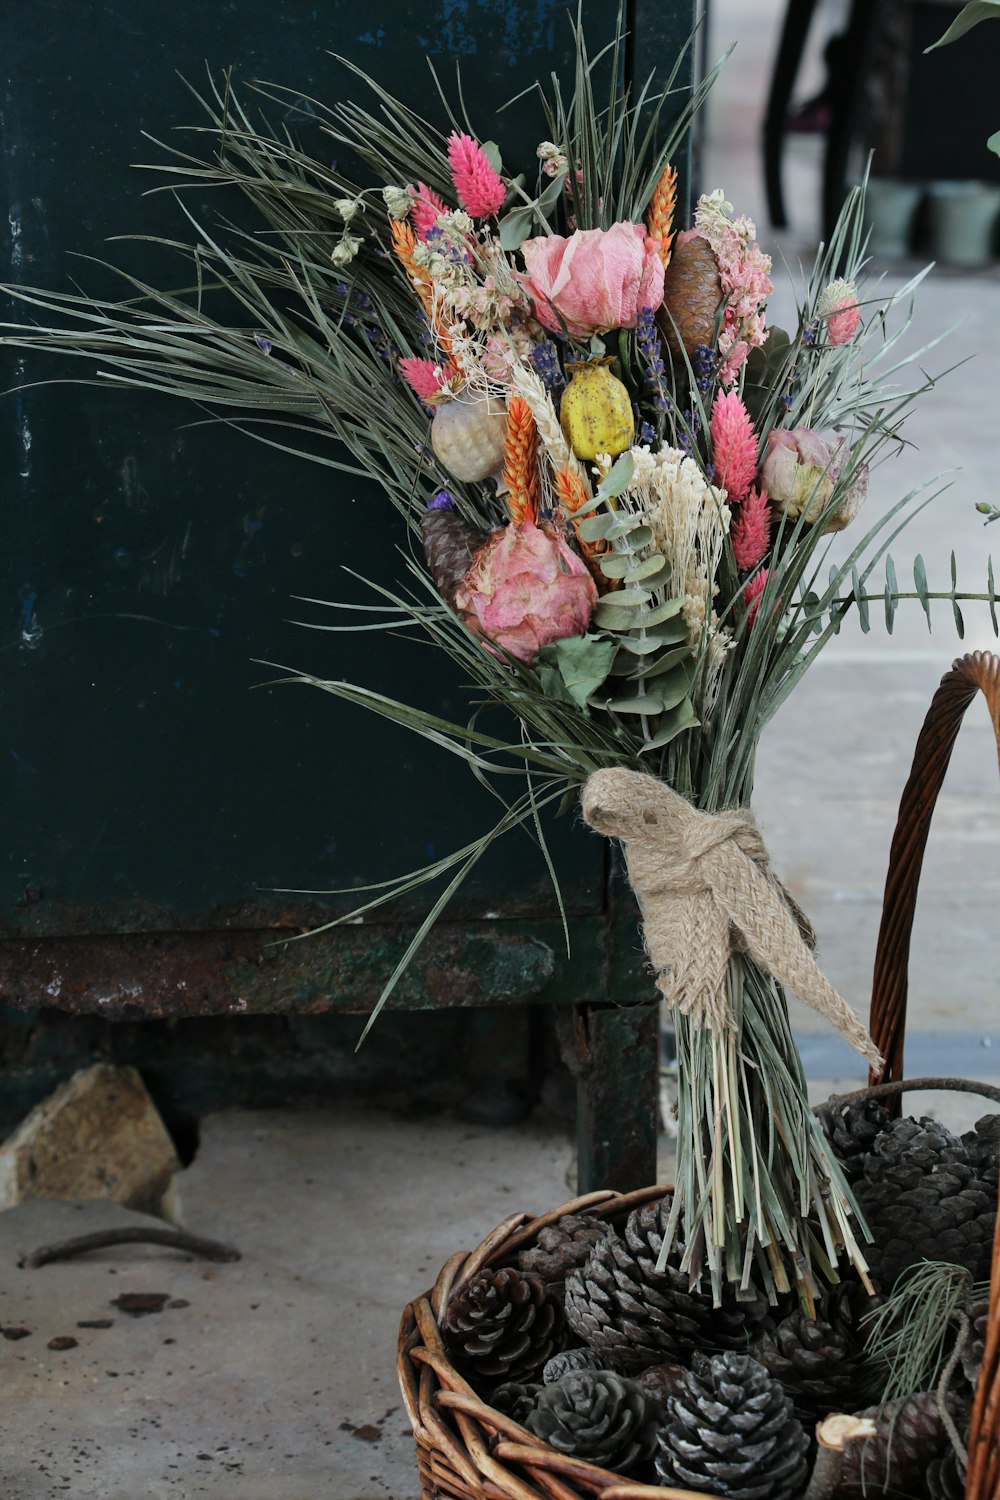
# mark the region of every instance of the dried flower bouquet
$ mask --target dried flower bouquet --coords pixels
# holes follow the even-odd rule
[[[721,191],[704,194],[684,225],[672,163],[710,80],[692,95],[645,86],[634,100],[621,88],[622,26],[602,63],[613,81],[607,98],[595,97],[596,68],[578,28],[576,80],[570,96],[536,87],[548,130],[532,169],[509,163],[463,119],[443,134],[353,67],[376,108],[341,101],[323,113],[328,136],[363,162],[377,185],[355,183],[253,120],[226,81],[206,96],[208,159],[175,152],[174,186],[239,189],[267,226],[260,235],[189,221],[190,293],[166,293],[128,277],[124,301],[9,288],[55,323],[9,328],[9,342],[99,361],[99,379],[180,395],[214,412],[233,413],[261,440],[381,484],[418,543],[397,588],[377,587],[379,615],[354,628],[416,631],[457,661],[470,686],[471,719],[459,724],[357,685],[299,677],[428,737],[494,786],[503,810],[495,825],[460,850],[371,894],[359,913],[432,879],[444,884],[383,991],[384,1000],[453,893],[495,839],[525,829],[550,867],[542,814],[578,802],[594,828],[624,842],[658,985],[676,1013],[680,1085],[678,1177],[660,1252],[719,1303],[728,1282],[743,1299],[796,1292],[807,1310],[845,1257],[865,1276],[863,1238],[851,1189],[809,1106],[781,986],[789,983],[875,1060],[862,1026],[814,966],[807,923],[774,877],[748,810],[760,732],[849,612],[883,599],[889,628],[899,594],[888,544],[934,487],[903,497],[866,527],[858,518],[872,469],[898,447],[903,416],[930,380],[898,352],[916,279],[886,299],[865,284],[860,191],[855,191],[801,291],[797,324],[788,334],[765,323],[772,265]],[[845,559],[827,570],[828,538],[850,524],[860,535]],[[494,704],[513,711],[516,732],[489,731],[483,710]],[[931,599],[921,565],[913,595]],[[871,586],[884,559],[885,589]]]

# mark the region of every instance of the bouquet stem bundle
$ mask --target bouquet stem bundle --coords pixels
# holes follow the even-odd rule
[[[473,706],[466,724],[354,684],[287,673],[433,740],[497,793],[498,821],[463,848],[367,893],[353,918],[433,880],[441,888],[382,992],[383,1004],[445,905],[495,840],[519,830],[536,844],[559,892],[542,816],[573,804],[595,775],[626,775],[678,799],[704,829],[729,828],[736,846],[755,843],[747,815],[760,733],[849,612],[882,601],[889,630],[900,593],[889,545],[934,493],[933,482],[899,500],[865,529],[856,522],[871,472],[900,445],[903,417],[933,381],[921,371],[926,350],[900,355],[919,276],[888,298],[866,285],[861,189],[854,191],[804,285],[793,331],[766,326],[770,262],[720,191],[702,197],[689,226],[679,224],[674,158],[713,76],[687,96],[646,83],[633,98],[618,83],[624,35],[619,19],[607,99],[596,97],[596,66],[578,26],[573,93],[536,88],[550,138],[539,143],[534,170],[506,168],[499,147],[453,115],[448,137],[349,64],[375,104],[318,105],[329,140],[359,158],[376,183],[356,183],[253,118],[225,79],[202,98],[208,154],[173,153],[170,181],[188,225],[188,242],[164,242],[185,264],[184,287],[166,292],[127,275],[122,301],[8,287],[43,325],[8,324],[7,343],[97,362],[96,380],[180,396],[281,450],[378,483],[405,518],[414,545],[398,586],[378,585],[364,621],[325,628],[408,631],[430,642],[461,668]],[[772,875],[758,837],[748,865],[790,941],[791,964],[760,938],[749,904],[713,917],[675,881],[666,898],[692,921],[688,936],[673,910],[665,947],[653,939],[647,879],[637,879],[657,982],[674,1010],[680,1075],[678,1185],[666,1240],[680,1244],[690,1280],[775,1295],[794,1285],[807,1307],[844,1256],[864,1275],[863,1230],[851,1193],[810,1111],[781,986],[817,985],[802,923]],[[261,219],[261,234],[199,222],[183,201],[186,189],[236,189]],[[933,593],[918,558],[913,596],[949,599],[961,630],[960,598],[984,599],[996,624],[992,566],[985,594]],[[863,1053],[872,1054],[859,1024],[823,981],[823,1004]],[[710,1005],[695,1001],[690,959],[701,943],[715,974]],[[860,534],[844,561],[829,565],[830,535],[852,523]],[[491,734],[485,709],[509,709],[518,728]],[[636,853],[635,835],[604,829]]]

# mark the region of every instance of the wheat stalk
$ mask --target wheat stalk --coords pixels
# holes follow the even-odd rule
[[[507,423],[504,454],[503,477],[507,486],[506,501],[512,520],[516,524],[537,521],[541,486],[538,471],[538,430],[529,405],[522,396],[514,395],[507,402]]]
[[[647,229],[650,237],[659,241],[659,256],[665,268],[670,262],[673,237],[673,225],[676,203],[677,171],[669,162],[661,174],[651,198],[647,214]]]

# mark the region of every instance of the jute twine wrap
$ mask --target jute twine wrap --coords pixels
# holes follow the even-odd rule
[[[702,812],[655,777],[620,768],[596,771],[586,782],[582,798],[583,817],[596,832],[623,842],[630,882],[641,908],[646,946],[657,974],[657,986],[671,1007],[719,1033],[736,1026],[728,995],[728,965],[734,951],[748,951],[758,965],[832,1023],[876,1069],[882,1060],[856,1013],[823,976],[810,952],[811,928],[771,870],[764,842],[750,812],[744,808],[715,814]]]

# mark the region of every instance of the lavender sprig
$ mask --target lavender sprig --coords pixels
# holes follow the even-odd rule
[[[665,387],[666,374],[660,337],[656,328],[653,311],[650,307],[643,307],[638,314],[636,325],[636,344],[643,366],[644,386],[651,393],[653,410],[663,415],[670,410],[671,401]]]

